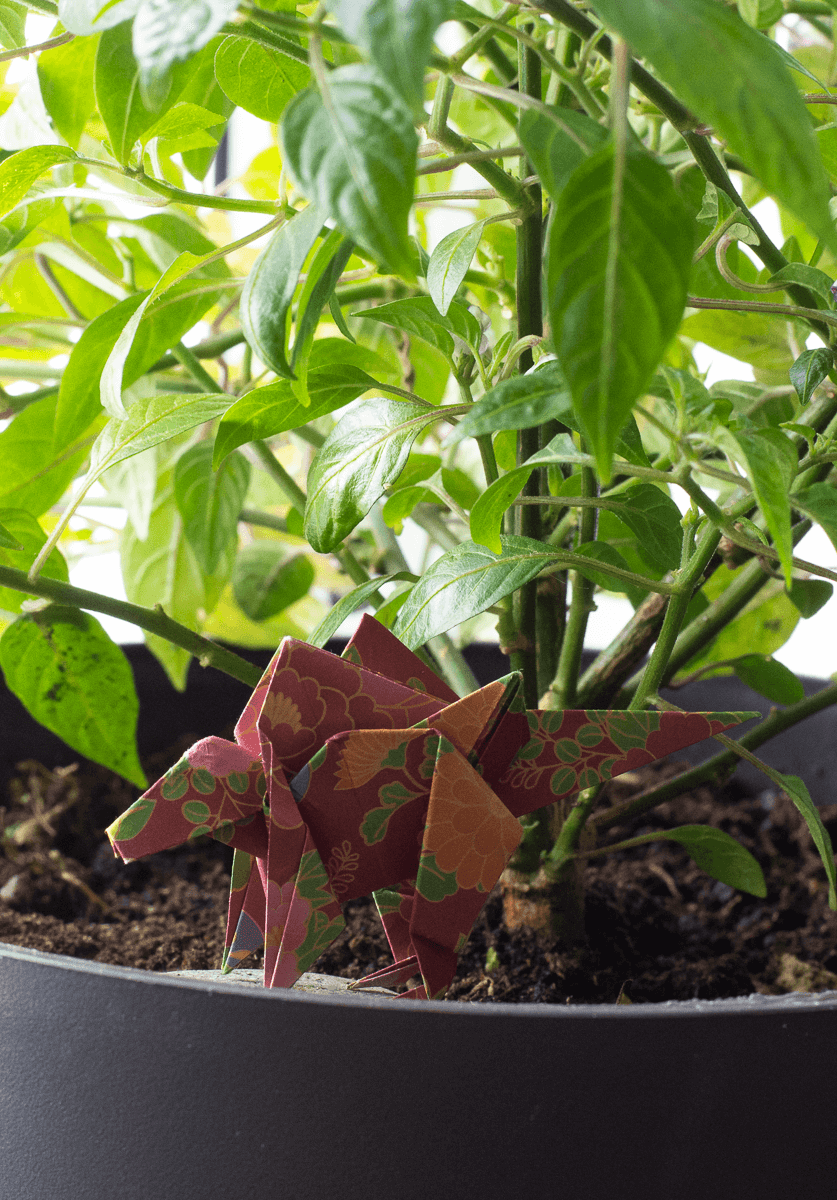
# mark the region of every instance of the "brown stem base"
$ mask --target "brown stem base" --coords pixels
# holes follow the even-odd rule
[[[505,925],[509,930],[528,929],[539,939],[552,945],[557,941],[568,949],[584,944],[586,940],[584,894],[581,875],[582,869],[577,861],[565,863],[557,880],[542,868],[535,874],[521,873],[508,868],[500,878]]]

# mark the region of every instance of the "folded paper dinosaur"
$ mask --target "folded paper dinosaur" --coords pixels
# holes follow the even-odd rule
[[[340,902],[374,893],[396,964],[361,982],[403,982],[420,973],[423,983],[403,995],[416,998],[444,996],[477,915],[523,837],[520,816],[728,729],[754,714],[609,711],[526,711],[518,673],[511,674],[460,700],[428,667],[373,618],[365,616],[342,658],[288,637],[282,642],[236,725],[234,742],[211,736],[198,743],[107,830],[115,851],[127,862],[207,834],[235,848],[223,969],[230,970],[263,946],[265,987],[290,987],[344,928]]]

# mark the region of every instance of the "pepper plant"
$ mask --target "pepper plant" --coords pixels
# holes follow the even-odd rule
[[[0,93],[0,371],[4,427],[0,435],[0,666],[22,703],[77,750],[143,784],[134,738],[137,705],[127,661],[92,613],[116,615],[138,624],[178,688],[192,656],[255,686],[259,673],[228,646],[273,646],[286,633],[323,645],[350,613],[366,606],[464,694],[476,687],[459,647],[490,621],[522,682],[527,708],[663,708],[663,686],[731,671],[780,707],[706,764],[621,805],[600,807],[597,788],[531,815],[510,881],[546,894],[552,927],[578,937],[583,923],[578,865],[611,827],[729,769],[774,734],[837,701],[834,682],[806,699],[798,679],[770,655],[830,598],[837,573],[795,555],[796,543],[817,524],[837,546],[833,274],[837,273],[834,0],[476,0],[260,0],[2,0],[0,66],[28,55],[29,77]],[[71,586],[67,564],[118,543],[127,602]],[[591,665],[581,669],[586,628],[599,592],[626,595],[635,611]],[[832,906],[837,906],[832,848],[802,780],[764,769],[802,811],[824,860]],[[755,381],[706,384],[693,354],[699,341],[751,364]],[[237,156],[259,121],[266,143],[236,179],[224,179],[222,143],[229,120]],[[776,202],[782,239],[768,235],[752,208],[767,196]],[[428,543],[420,571],[404,555],[403,529]],[[107,527],[114,507],[126,514],[121,533]]]

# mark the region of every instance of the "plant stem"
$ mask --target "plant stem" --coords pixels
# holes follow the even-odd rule
[[[243,332],[240,328],[211,339],[206,340],[190,348],[193,355],[198,359],[213,359],[219,357],[228,350],[246,341]],[[162,357],[148,370],[157,371],[169,369],[181,361],[173,353]],[[213,390],[217,390],[217,386]]]
[[[209,394],[215,394],[221,390],[220,385],[203,366],[193,352],[181,342],[172,348],[172,355],[188,372],[203,391]]]
[[[541,700],[541,707],[558,710],[575,706],[578,677],[589,614],[594,610],[593,595],[596,586],[576,571],[570,573],[572,592],[568,616],[556,674],[548,693]],[[578,528],[577,547],[595,539],[596,529],[596,508],[584,508],[580,516]],[[586,494],[591,497],[597,492],[595,474],[588,466],[582,469],[581,484]]]
[[[607,648],[601,652],[579,681],[575,701],[578,708],[600,708],[613,706],[613,696],[630,673],[642,660],[657,638],[666,613],[666,598],[658,594],[650,594],[642,603],[625,626]]]
[[[517,339],[543,336],[543,324],[540,279],[542,267],[542,199],[540,186],[530,188],[531,208],[516,229],[516,251]],[[512,669],[522,671],[525,702],[529,708],[537,705],[539,648],[537,644],[537,609],[538,582],[535,578],[519,589],[512,598],[512,614],[515,630],[511,663]],[[542,83],[540,61],[530,45],[518,45],[519,88],[521,96],[533,97],[540,103]],[[515,518],[516,533],[537,541],[541,539],[542,525],[540,510],[533,505],[516,511]],[[519,430],[517,437],[517,462],[520,466],[539,449],[539,432],[537,427]],[[524,374],[534,365],[531,347],[527,345],[518,359],[518,373]],[[540,489],[541,471],[531,473],[523,491],[525,495],[537,495]],[[526,156],[520,159],[519,171],[522,178],[527,178],[534,169]]]
[[[54,48],[74,40],[76,34],[66,32],[40,43],[9,50],[0,53],[0,62],[8,61],[20,57],[27,57],[31,54]]]
[[[277,484],[293,507],[303,514],[305,510],[307,498],[304,492],[278,460],[264,441],[258,440],[250,443],[255,453],[267,472]],[[364,572],[363,580],[354,579],[355,582],[365,582],[368,577]]]
[[[159,605],[151,609],[89,591],[43,576],[30,581],[25,572],[0,565],[0,585],[49,600],[57,604],[102,613],[129,622],[186,650],[197,658],[203,667],[211,665],[254,688],[263,672],[233,652],[215,643],[169,617]]]

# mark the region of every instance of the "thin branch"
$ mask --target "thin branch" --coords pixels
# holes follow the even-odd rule
[[[8,61],[16,58],[25,57],[33,53],[51,49],[74,40],[76,34],[66,32],[65,33],[40,43],[21,47],[0,53],[0,62]]]

